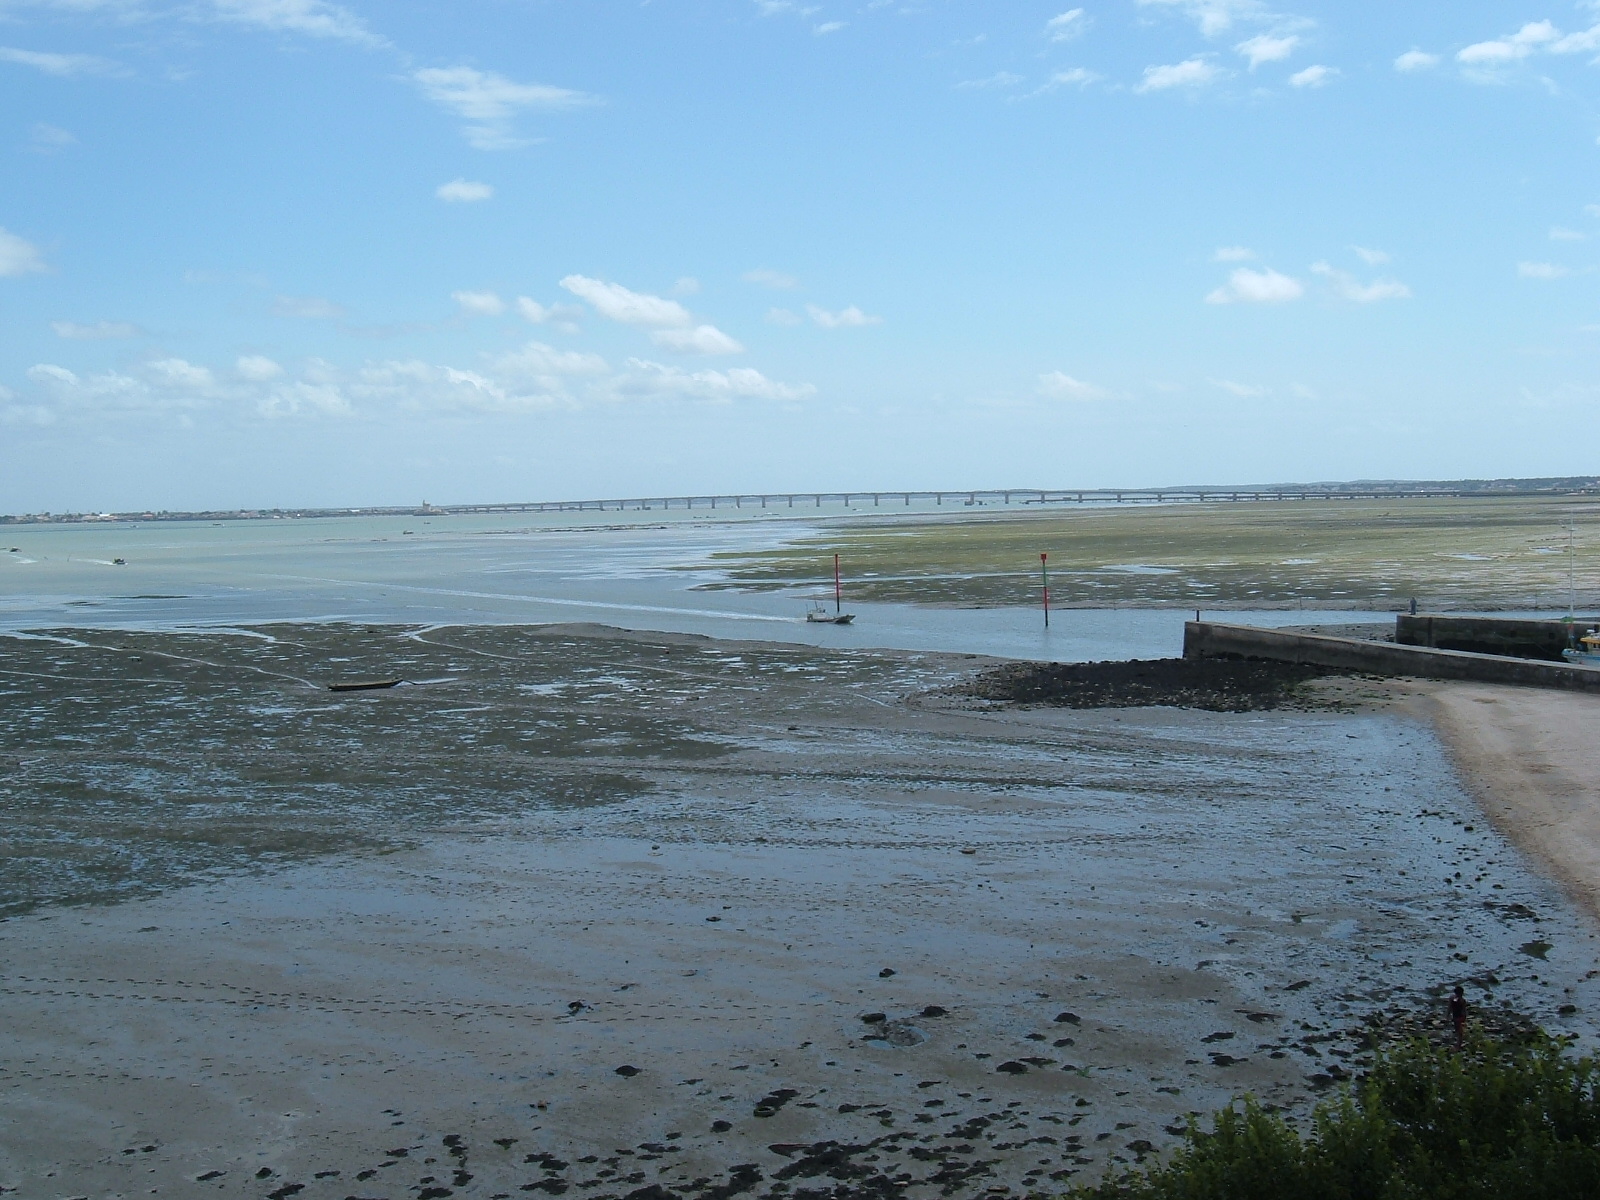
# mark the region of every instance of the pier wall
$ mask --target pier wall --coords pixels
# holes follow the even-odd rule
[[[1185,624],[1184,657],[1191,659],[1227,657],[1265,659],[1305,664],[1365,674],[1460,680],[1600,692],[1600,669],[1500,655],[1333,637],[1193,620]]]
[[[1561,620],[1497,618],[1399,614],[1397,618],[1395,641],[1404,645],[1502,655],[1561,662],[1561,653],[1569,644],[1570,631],[1575,627],[1581,632],[1600,623],[1600,618],[1575,618],[1571,624]]]

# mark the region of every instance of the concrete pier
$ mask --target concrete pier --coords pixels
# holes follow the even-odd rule
[[[1190,659],[1215,658],[1252,658],[1305,664],[1361,674],[1460,680],[1600,692],[1600,668],[1491,654],[1335,637],[1193,620],[1185,624],[1184,657]]]

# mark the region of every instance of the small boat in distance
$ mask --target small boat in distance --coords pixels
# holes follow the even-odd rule
[[[814,602],[805,617],[808,623],[827,623],[846,626],[854,621],[854,614],[845,614],[842,610],[842,589],[840,569],[840,555],[834,554],[835,612],[829,613],[821,601]]]
[[[1591,628],[1586,635],[1579,639],[1576,647],[1563,650],[1562,655],[1564,660],[1570,663],[1591,666],[1600,666],[1600,631]]]
[[[397,686],[404,681],[398,678],[375,680],[356,680],[332,683],[328,685],[328,690],[335,692],[347,692],[389,689]]]
[[[821,601],[814,603],[806,615],[806,620],[811,623],[827,623],[843,625],[852,623],[854,619],[854,614],[839,613],[829,612]]]

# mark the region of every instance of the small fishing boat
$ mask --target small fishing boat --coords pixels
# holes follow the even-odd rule
[[[847,614],[842,611],[842,588],[840,568],[840,555],[834,554],[834,576],[835,610],[831,614],[821,601],[814,602],[806,615],[806,622],[811,623],[827,623],[846,626],[854,621],[854,614]]]
[[[1600,631],[1591,628],[1578,642],[1576,646],[1566,649],[1562,652],[1564,660],[1570,663],[1593,666],[1600,666]]]
[[[389,689],[397,686],[404,681],[398,678],[391,679],[343,681],[329,684],[327,689],[333,692],[348,692]]]
[[[823,603],[815,601],[806,615],[807,622],[814,623],[828,623],[842,625],[851,624],[854,619],[854,614],[829,612]]]

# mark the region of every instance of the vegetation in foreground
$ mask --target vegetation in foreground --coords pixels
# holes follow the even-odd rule
[[[1074,1191],[1074,1200],[1538,1200],[1600,1197],[1600,1063],[1564,1054],[1562,1044],[1544,1034],[1512,1042],[1475,1039],[1462,1052],[1417,1038],[1379,1055],[1371,1071],[1338,1098],[1318,1106],[1307,1134],[1249,1099],[1216,1115],[1208,1132],[1192,1126],[1183,1145],[1167,1163]]]
[[[1566,522],[1576,522],[1574,573],[1579,606],[1593,605],[1600,596],[1600,541],[1594,531],[1600,501],[1593,497],[1439,498],[1435,499],[1333,500],[981,511],[950,517],[891,517],[830,524],[816,535],[776,549],[719,554],[713,564],[728,572],[726,586],[761,589],[814,585],[831,595],[832,554],[843,557],[848,597],[859,600],[978,606],[1037,605],[1040,599],[1040,552],[1048,553],[1053,603],[1062,607],[1156,606],[1222,608],[1402,609],[1414,597],[1429,610],[1566,608],[1569,596]]]

